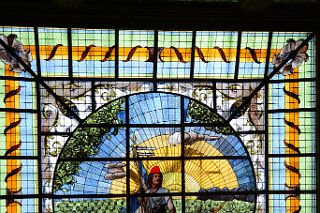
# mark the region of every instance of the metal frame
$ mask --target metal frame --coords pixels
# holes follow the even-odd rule
[[[319,66],[317,62],[319,61],[319,33],[315,34],[313,33],[309,35],[305,42],[300,45],[297,50],[268,75],[268,58],[265,69],[265,77],[262,79],[237,79],[237,71],[239,67],[239,57],[241,42],[241,31],[238,35],[237,58],[236,72],[234,79],[202,79],[194,78],[194,61],[196,37],[196,30],[192,34],[192,58],[190,71],[191,75],[190,79],[157,79],[157,57],[154,58],[153,78],[133,78],[127,79],[119,77],[119,29],[115,29],[115,79],[85,78],[74,78],[72,72],[72,51],[70,55],[71,46],[69,49],[69,77],[42,77],[41,73],[38,30],[35,26],[35,39],[37,59],[37,67],[38,75],[29,67],[9,48],[0,40],[0,44],[4,46],[10,54],[14,56],[26,69],[33,77],[32,79],[26,78],[0,77],[2,79],[29,81],[36,83],[37,97],[37,110],[30,110],[1,108],[0,111],[6,112],[10,111],[38,113],[38,126],[41,127],[41,113],[40,86],[44,87],[52,95],[65,107],[68,108],[61,99],[45,82],[49,80],[91,81],[92,86],[98,81],[114,82],[121,81],[144,81],[153,83],[154,87],[154,91],[157,91],[157,83],[164,82],[213,82],[213,90],[215,90],[216,82],[252,82],[256,81],[261,82],[248,98],[248,102],[263,87],[265,87],[267,95],[270,83],[301,81],[316,82],[316,87],[319,88],[319,80],[311,78],[292,80],[271,80],[281,67],[293,57],[297,51],[316,35],[316,65],[317,77],[319,74]],[[33,195],[10,195],[0,196],[1,199],[22,198],[39,198],[39,212],[42,212],[42,198],[66,198],[77,197],[81,198],[94,197],[100,198],[115,197],[126,197],[128,210],[130,205],[130,198],[135,196],[130,194],[129,184],[127,186],[127,195],[98,195],[94,194],[82,195],[59,195],[45,194],[42,192],[41,151],[41,136],[46,135],[54,135],[51,133],[42,132],[38,127],[38,156],[22,156],[12,157],[12,159],[38,159],[38,173],[39,194]],[[297,156],[292,154],[270,154],[267,144],[265,142],[265,190],[257,190],[251,193],[256,196],[262,194],[266,196],[266,212],[269,212],[268,206],[269,200],[268,196],[272,194],[290,194],[289,190],[269,190],[269,166],[268,164],[269,158],[276,157]],[[265,114],[265,131],[263,131],[266,141],[268,141],[268,120],[267,115],[270,113],[289,112],[293,111],[316,112],[316,125],[318,130],[320,120],[319,111],[320,97],[317,93],[316,98],[317,108],[301,108],[294,110],[271,110],[267,109],[268,103],[268,95],[265,96],[265,103],[266,107]],[[176,157],[156,158],[147,158],[151,159],[181,160],[182,164],[182,193],[170,193],[170,195],[182,196],[182,208],[184,213],[185,201],[185,196],[195,196],[199,193],[188,193],[184,191],[184,161],[190,159],[222,159],[218,157],[208,157],[204,158],[200,157],[185,157],[183,147],[181,151],[182,156],[177,158]],[[316,157],[316,175],[320,178],[319,158],[320,134],[316,131],[316,153],[309,153],[297,155],[303,157]],[[300,190],[299,193],[309,193],[316,194],[318,201],[320,198],[320,191],[319,187],[320,179],[316,177],[317,185],[317,190]],[[149,125],[130,125],[127,121],[125,125],[118,125],[125,127],[128,135],[130,127],[152,127]],[[180,125],[163,125],[164,128],[169,126],[181,128],[183,133],[186,126],[192,126],[192,124],[185,124],[182,120]],[[126,141],[127,149],[127,154],[126,161],[137,160],[134,158],[129,158],[129,139],[128,136]],[[269,56],[271,47],[272,33],[269,33],[268,50],[267,55]],[[157,49],[158,37],[158,31],[156,30],[154,36],[155,49]],[[68,44],[72,44],[71,28],[68,28]],[[114,160],[118,160],[113,158],[91,159],[89,161]],[[92,91],[92,108],[95,109],[94,94]],[[194,124],[194,126],[206,126],[209,124]],[[78,159],[59,159],[63,161],[76,160]],[[73,133],[56,133],[63,135],[70,135]],[[0,157],[0,159],[11,159],[11,157]],[[234,194],[230,192],[221,192],[221,194]],[[77,116],[76,119],[81,123],[82,119]],[[182,97],[181,102],[182,109],[184,104]],[[248,103],[243,103],[239,108],[243,107]],[[230,157],[230,159],[238,159],[238,157]],[[129,163],[127,163],[127,172],[129,169]],[[127,176],[127,183],[129,183],[129,175]],[[319,201],[316,207],[319,211]],[[230,122],[232,116],[226,121]],[[229,159],[229,157],[223,157],[223,159]],[[128,100],[126,104],[128,107]],[[181,116],[183,112],[181,109]],[[254,131],[251,133],[258,133]],[[156,125],[161,127],[162,125]]]
[[[316,96],[316,129],[319,131],[316,131],[316,143],[315,145],[316,151],[315,155],[316,159],[316,166],[315,164],[316,170],[316,197],[316,212],[320,212],[320,162],[320,131],[319,133],[320,125],[320,110],[319,112],[320,106],[320,96],[318,93]],[[316,88],[317,92],[319,92],[320,84],[319,78],[320,74],[320,67],[318,62],[320,61],[320,34],[318,31],[315,36],[316,38],[315,42],[316,44]]]

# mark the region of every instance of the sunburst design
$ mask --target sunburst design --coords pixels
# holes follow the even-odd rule
[[[196,192],[200,189],[208,189],[214,187],[222,188],[226,187],[230,189],[235,188],[239,186],[236,175],[227,159],[202,159],[200,160],[189,160],[185,161],[185,174],[187,178],[185,178],[185,186],[186,192]],[[155,165],[159,166],[164,176],[163,186],[172,192],[181,192],[181,177],[182,165],[180,160],[146,160],[142,161],[144,168],[148,171]],[[139,144],[139,147],[160,147],[152,151],[155,157],[164,157],[166,156],[181,157],[181,145],[176,146],[168,144],[169,135],[160,135],[145,141]],[[221,152],[205,141],[199,141],[185,148],[185,156],[224,156]],[[130,190],[132,194],[139,190],[140,184],[138,172],[135,163],[131,161],[130,166],[131,169],[130,174]],[[125,193],[126,191],[125,177],[113,181],[110,192],[113,193]]]

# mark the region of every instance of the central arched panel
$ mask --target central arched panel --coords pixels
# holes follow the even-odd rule
[[[230,125],[213,110],[199,102],[180,95],[168,93],[151,92],[131,95],[115,100],[103,106],[89,116],[74,132],[65,145],[60,155],[55,174],[53,188],[56,195],[86,195],[92,194],[107,195],[105,199],[99,198],[87,198],[85,202],[103,202],[110,207],[111,200],[122,205],[118,208],[125,212],[129,207],[131,212],[135,211],[138,205],[133,205],[138,199],[142,184],[141,177],[146,183],[149,171],[155,166],[159,166],[163,176],[163,182],[162,187],[168,189],[170,193],[175,193],[173,201],[179,207],[182,197],[186,195],[185,202],[192,202],[196,200],[215,202],[217,205],[223,201],[234,202],[241,202],[253,209],[255,201],[255,177],[250,157],[244,145]],[[66,200],[55,199],[55,209],[58,213],[62,207],[66,208]],[[67,203],[71,206],[84,202],[82,198],[68,199]],[[132,201],[127,206],[128,195]]]

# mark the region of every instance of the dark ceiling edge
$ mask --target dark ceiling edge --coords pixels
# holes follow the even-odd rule
[[[92,5],[87,8],[81,8],[74,10],[67,10],[54,7],[41,10],[39,7],[25,9],[22,13],[10,7],[0,13],[0,26],[57,27],[103,28],[106,29],[114,28],[123,29],[157,29],[169,30],[173,29],[178,30],[237,30],[260,31],[320,31],[320,15],[318,6],[298,7],[269,7],[258,13],[245,12],[238,7],[232,7],[228,6],[220,7],[215,7],[207,5],[180,5],[179,7],[176,5],[136,5],[132,4],[125,6],[118,4],[104,8]]]

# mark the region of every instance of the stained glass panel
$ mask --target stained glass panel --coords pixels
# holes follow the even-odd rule
[[[0,104],[0,140],[0,212],[128,212],[132,213],[149,212],[316,212],[318,187],[316,181],[319,176],[317,169],[318,144],[316,126],[317,107],[316,96],[316,38],[313,33],[299,32],[171,31],[124,29],[112,29],[0,27]]]

